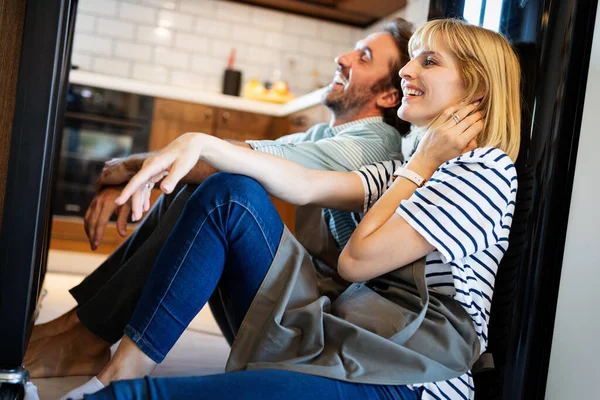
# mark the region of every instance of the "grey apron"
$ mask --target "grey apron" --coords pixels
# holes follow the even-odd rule
[[[298,238],[305,241],[306,248],[285,228],[275,258],[236,336],[225,371],[264,369],[283,369],[359,383],[396,385],[449,380],[462,375],[468,371],[479,356],[479,342],[471,318],[459,304],[448,296],[428,290],[425,284],[425,260],[422,259],[366,283],[350,284],[335,274],[337,259],[331,260],[337,249],[328,229],[322,230],[324,223],[319,217],[319,224],[308,224],[309,219],[303,219],[303,226],[312,226],[312,230],[297,229]],[[324,232],[328,234],[328,238],[318,234]],[[320,258],[312,260],[316,253]]]

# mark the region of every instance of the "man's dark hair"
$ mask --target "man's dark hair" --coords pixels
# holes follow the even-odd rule
[[[408,43],[413,33],[414,29],[413,25],[407,21],[401,18],[397,18],[386,23],[382,28],[382,32],[387,33],[391,35],[400,54],[400,59],[390,62],[389,71],[389,75],[379,80],[373,87],[373,92],[378,93],[391,88],[395,88],[401,91],[400,85],[401,79],[399,76],[399,71],[410,59],[408,52]],[[397,129],[403,134],[407,134],[411,125],[397,118],[398,106],[383,110],[384,121]]]

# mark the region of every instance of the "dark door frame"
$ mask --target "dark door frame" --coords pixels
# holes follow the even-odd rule
[[[0,333],[0,369],[18,368],[22,363],[30,332],[37,303],[45,272],[51,222],[50,201],[52,191],[57,147],[61,137],[71,52],[77,0],[27,0],[18,76],[15,108],[12,129],[4,205],[2,210],[2,224],[0,228],[0,319],[2,326]]]

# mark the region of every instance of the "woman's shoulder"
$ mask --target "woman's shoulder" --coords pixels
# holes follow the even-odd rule
[[[514,164],[510,157],[501,149],[490,147],[482,147],[463,154],[445,163],[439,168],[437,172],[445,172],[452,171],[461,175],[480,174],[490,175],[506,182],[510,187],[516,186],[517,174]]]

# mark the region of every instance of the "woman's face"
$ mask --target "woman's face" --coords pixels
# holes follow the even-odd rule
[[[411,55],[411,60],[399,72],[402,79],[401,87],[403,94],[401,106],[398,110],[398,117],[417,126],[425,126],[447,108],[456,104],[464,97],[465,88],[459,74],[458,62],[452,53],[448,50],[443,42],[438,41],[435,52],[418,49]]]

